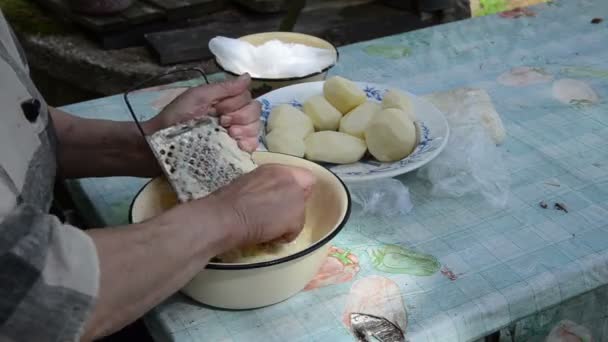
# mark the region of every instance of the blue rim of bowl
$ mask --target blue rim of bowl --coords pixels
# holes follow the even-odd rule
[[[334,44],[328,42],[333,48],[336,53],[336,58],[334,62],[320,71],[316,72],[303,76],[284,78],[262,78],[252,77],[252,80],[256,81],[267,82],[285,82],[294,81],[316,76],[325,73],[332,68],[338,63],[340,56],[339,52],[337,48]],[[237,77],[241,75],[231,71],[224,68],[214,55],[214,61],[216,65],[221,71],[233,76]]]
[[[205,267],[206,269],[227,270],[236,270],[251,269],[267,267],[284,263],[297,259],[310,254],[331,241],[344,227],[350,218],[352,205],[350,192],[344,182],[333,172],[324,166],[317,164],[335,177],[341,185],[345,193],[347,202],[347,207],[343,217],[339,224],[328,234],[323,238],[312,244],[308,247],[296,253],[276,259],[266,261],[251,263],[223,263],[209,262]],[[139,189],[131,202],[129,209],[129,223],[133,225],[133,207],[137,198],[149,185],[155,179],[151,179]],[[281,154],[311,162],[305,159],[281,153],[262,151],[256,152],[258,153]]]

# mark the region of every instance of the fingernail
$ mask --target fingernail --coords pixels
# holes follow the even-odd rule
[[[220,121],[221,125],[224,126],[229,126],[231,124],[232,118],[228,116],[221,116]]]

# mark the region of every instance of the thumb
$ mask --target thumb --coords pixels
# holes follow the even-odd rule
[[[214,103],[230,97],[238,95],[248,90],[248,88],[251,82],[250,74],[246,73],[235,79],[209,85],[198,87],[197,92],[201,98],[203,98],[208,103]]]

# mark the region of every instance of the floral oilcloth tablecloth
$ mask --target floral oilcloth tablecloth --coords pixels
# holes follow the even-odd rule
[[[427,186],[413,173],[399,178],[409,187],[415,209],[410,214],[390,219],[355,213],[345,228],[332,242],[333,247],[319,274],[304,291],[283,303],[252,311],[225,311],[209,309],[176,294],[146,315],[145,319],[156,339],[167,341],[353,341],[345,314],[351,308],[371,307],[380,303],[410,341],[466,341],[480,338],[499,329],[522,340],[544,339],[552,328],[568,330],[574,323],[597,340],[608,339],[605,316],[608,303],[608,50],[608,22],[595,17],[608,17],[608,0],[557,0],[510,14],[486,16],[343,47],[340,62],[331,72],[356,80],[386,84],[423,94],[465,86],[483,88],[490,94],[509,134],[502,148],[511,177],[511,195],[506,209],[495,209],[473,196],[456,199],[430,197]],[[129,178],[84,179],[69,184],[81,209],[97,224],[112,225],[127,223],[129,203],[146,180]],[[127,111],[119,96],[66,106],[66,110],[83,116],[128,120]],[[183,88],[174,85],[140,92],[132,96],[138,113],[152,115]],[[566,204],[568,212],[553,209],[555,201]],[[552,205],[548,208],[539,207],[540,200]]]

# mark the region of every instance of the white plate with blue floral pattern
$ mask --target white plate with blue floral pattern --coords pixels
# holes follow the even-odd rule
[[[355,163],[341,165],[321,163],[333,172],[345,182],[353,182],[393,177],[415,170],[426,164],[436,157],[443,149],[448,141],[449,133],[449,127],[445,116],[431,103],[406,91],[400,90],[411,96],[414,112],[417,118],[416,124],[418,133],[419,143],[411,154],[404,159],[394,162],[380,162],[368,156]],[[309,82],[283,87],[268,93],[257,99],[262,105],[262,132],[260,140],[260,150],[267,150],[264,139],[268,117],[273,107],[283,104],[289,104],[302,110],[302,104],[310,97],[323,94],[323,82]],[[359,87],[363,89],[370,101],[381,102],[386,91],[394,87],[370,83],[356,82]]]

